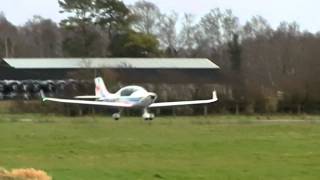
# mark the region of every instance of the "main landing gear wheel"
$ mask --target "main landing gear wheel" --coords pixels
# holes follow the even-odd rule
[[[113,119],[117,121],[118,120],[119,120],[121,116],[120,113],[114,113],[112,116]]]
[[[154,114],[149,114],[149,118],[145,118],[143,119],[147,121],[148,120],[152,121],[154,118],[155,117]]]

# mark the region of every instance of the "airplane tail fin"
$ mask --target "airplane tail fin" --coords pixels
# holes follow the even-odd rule
[[[106,98],[109,94],[110,96],[110,92],[107,89],[102,78],[101,77],[97,77],[96,79],[95,77],[95,94],[96,96],[102,98]]]

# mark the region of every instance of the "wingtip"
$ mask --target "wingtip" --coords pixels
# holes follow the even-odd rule
[[[40,91],[40,95],[42,99],[42,101],[46,101],[47,100],[44,93],[42,89]]]
[[[212,93],[213,96],[212,97],[213,100],[216,101],[218,100],[217,93],[215,89]]]

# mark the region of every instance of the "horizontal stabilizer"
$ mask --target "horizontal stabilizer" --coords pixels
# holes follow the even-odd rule
[[[74,104],[92,105],[107,106],[113,107],[117,107],[128,108],[133,106],[133,104],[122,102],[114,102],[96,101],[83,100],[73,99],[68,99],[54,98],[46,97],[43,92],[44,91],[40,91],[41,96],[43,101],[49,101],[65,103]]]

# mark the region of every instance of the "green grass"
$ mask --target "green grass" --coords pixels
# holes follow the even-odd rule
[[[320,118],[316,116],[273,116],[269,117],[245,116],[180,117],[175,117],[158,118],[150,123],[143,122],[140,118],[124,118],[117,122],[108,117],[94,117],[71,118],[28,114],[20,115],[5,115],[0,115],[0,166],[7,168],[24,168],[31,167],[45,170],[56,180],[121,179],[206,179],[224,180],[273,179],[290,180],[313,179],[318,180],[320,176],[320,126],[316,121]],[[298,123],[255,123],[262,119],[304,119],[308,121]]]

